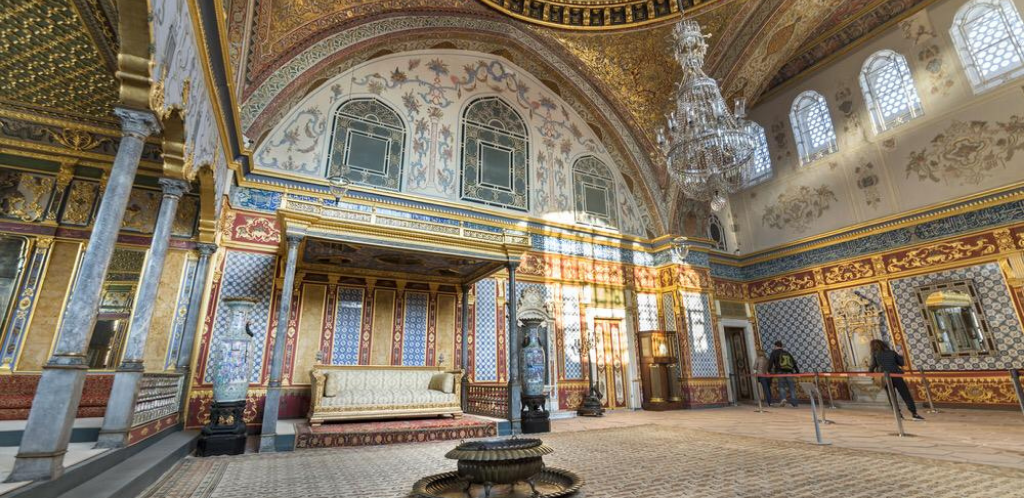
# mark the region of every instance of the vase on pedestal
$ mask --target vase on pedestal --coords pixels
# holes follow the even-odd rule
[[[219,338],[212,349],[214,353],[211,359],[211,367],[213,374],[213,391],[214,399],[210,409],[210,422],[203,428],[197,447],[198,456],[231,455],[244,453],[246,437],[246,427],[243,419],[252,368],[254,352],[251,332],[248,328],[248,315],[257,302],[248,298],[226,298],[222,301],[225,306],[229,317],[228,328]]]
[[[517,318],[519,326],[525,331],[526,343],[521,350],[520,366],[522,375],[522,401],[521,424],[523,433],[541,433],[550,431],[550,426],[545,387],[547,380],[547,364],[545,348],[540,339],[541,327],[546,328],[551,319],[547,303],[540,289],[535,287],[529,287],[522,292],[520,297]]]

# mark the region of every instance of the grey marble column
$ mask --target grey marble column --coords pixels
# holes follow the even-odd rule
[[[120,108],[114,112],[121,119],[123,135],[82,261],[80,272],[65,309],[53,355],[44,367],[35,395],[14,467],[6,482],[53,479],[63,474],[63,458],[67,448],[85,380],[87,368],[85,357],[97,318],[102,285],[110,262],[143,149],[145,139],[160,128],[152,112]]]
[[[508,343],[509,365],[509,418],[513,434],[518,434],[521,430],[522,390],[520,375],[520,354],[522,343],[516,317],[517,313],[517,302],[515,278],[515,273],[519,265],[519,262],[509,262],[508,267],[509,278],[506,299],[508,314]]]
[[[469,364],[468,346],[469,324],[469,293],[470,285],[464,284],[462,288],[462,292],[461,296],[462,300],[461,333],[462,346],[460,363],[463,374],[461,380],[461,407],[463,411],[467,411],[468,407]]]
[[[145,348],[169,245],[171,232],[180,199],[189,189],[189,184],[183,180],[164,178],[158,180],[162,188],[163,197],[141,280],[137,293],[122,361],[117,370],[96,447],[101,448],[118,448],[127,445],[140,383],[143,375]]]
[[[195,269],[195,273],[189,301],[187,314],[182,335],[177,346],[176,368],[177,372],[186,373],[190,367],[194,340],[199,324],[203,297],[209,264],[210,256],[216,252],[217,246],[211,243],[198,243],[197,247],[199,252],[199,259]]]
[[[294,290],[294,283],[297,261],[298,247],[304,235],[297,234],[287,234],[287,259],[278,318],[278,324],[271,360],[270,378],[264,408],[259,452],[275,452],[276,427],[278,419],[283,368],[284,351],[287,338],[287,331],[290,320],[291,301]]]

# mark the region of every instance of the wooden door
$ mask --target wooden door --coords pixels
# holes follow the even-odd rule
[[[621,325],[621,320],[595,319],[595,335],[596,367],[597,373],[595,379],[602,394],[602,404],[607,408],[622,408],[627,406],[626,395],[625,365],[628,352],[624,331]]]
[[[732,371],[736,377],[737,398],[741,399],[752,399],[751,382],[751,372],[748,351],[745,336],[745,329],[736,327],[725,327],[725,332],[730,354]]]

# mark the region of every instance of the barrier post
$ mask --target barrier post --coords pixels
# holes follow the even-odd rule
[[[814,426],[817,445],[829,445],[832,443],[823,441],[819,424],[817,408],[815,401],[815,393],[808,387],[809,383],[801,383],[801,386],[807,394],[810,400],[812,410],[811,410]],[[814,390],[817,390],[816,386]]]
[[[1020,406],[1023,414],[1024,412],[1024,390],[1022,387],[1020,377],[1020,369],[1012,369],[1009,370],[1012,382],[1018,398],[1018,402]]]
[[[730,401],[730,406],[738,406],[739,394],[738,376],[734,373],[730,372],[729,375],[732,386],[733,395]]]
[[[764,413],[768,411],[763,408],[762,400],[763,396],[761,389],[761,384],[756,374],[751,374],[751,378],[753,386],[753,390],[757,404],[757,409],[754,411],[757,413]]]
[[[828,393],[829,409],[836,409],[836,406],[834,405],[833,396],[831,389],[831,381],[827,376],[826,381],[826,392]]]
[[[925,391],[926,399],[929,408],[927,412],[932,414],[939,413],[939,410],[936,409],[934,405],[930,390],[930,383],[928,379],[923,370],[921,370],[920,373],[924,390]]]
[[[884,373],[884,379],[887,389],[889,399],[897,427],[897,433],[893,435],[900,437],[905,437],[906,435],[903,428],[898,402],[889,371]]]

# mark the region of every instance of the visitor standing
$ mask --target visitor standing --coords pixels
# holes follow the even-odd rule
[[[771,377],[766,376],[769,372],[769,361],[764,351],[758,349],[756,360],[755,358],[754,370],[760,385],[764,394],[765,402],[767,406],[771,406],[772,402],[771,383]]]
[[[796,374],[800,372],[796,361],[792,354],[785,350],[781,341],[775,341],[774,348],[769,360],[769,367],[772,374]],[[784,376],[778,378],[778,385],[780,405],[787,401],[794,407],[798,406],[796,390],[796,382],[794,377]]]
[[[883,372],[893,374],[902,374],[904,362],[903,356],[892,350],[883,340],[875,339],[870,342],[872,357],[869,371],[876,372]],[[891,381],[893,388],[898,392],[911,413],[914,420],[925,420],[917,412],[916,406],[908,387],[903,378],[893,376]],[[895,401],[894,396],[889,399]],[[887,391],[889,386],[885,386]]]

